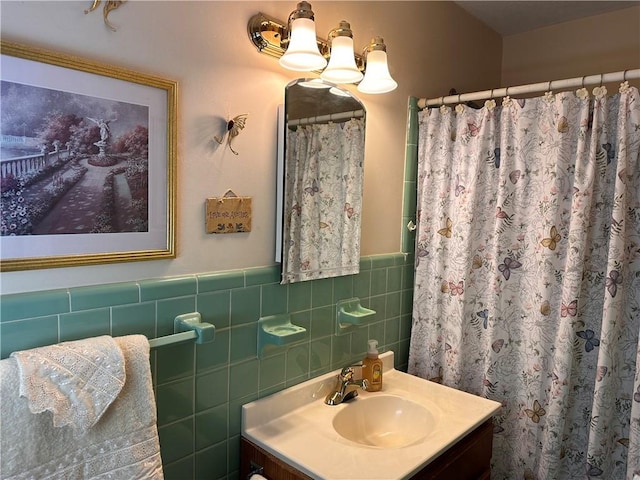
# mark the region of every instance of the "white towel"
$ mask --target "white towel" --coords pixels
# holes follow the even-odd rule
[[[119,394],[126,380],[126,375],[123,355],[115,340],[109,336],[101,336],[89,340],[65,342],[60,344],[11,353],[18,363],[20,378],[20,396],[27,398],[30,411],[35,414],[50,411],[53,416],[53,426],[58,427],[71,425],[83,434],[97,422],[105,411]]]
[[[62,427],[54,427],[53,422],[54,415],[49,410],[36,414],[30,412],[28,399],[20,397],[20,371],[16,356],[0,361],[0,471],[1,479],[39,479],[117,480],[148,479],[161,480],[163,476],[156,422],[156,409],[152,386],[149,359],[149,345],[146,337],[139,335],[115,338],[124,359],[126,381],[116,399],[104,409],[96,423],[85,432],[74,426],[74,422]],[[92,343],[95,339],[88,339],[82,342]]]

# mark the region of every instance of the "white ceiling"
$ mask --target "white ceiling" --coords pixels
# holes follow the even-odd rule
[[[503,36],[524,32],[542,27],[608,12],[623,8],[628,8],[635,5],[640,5],[640,1],[480,1],[455,1],[458,5]]]

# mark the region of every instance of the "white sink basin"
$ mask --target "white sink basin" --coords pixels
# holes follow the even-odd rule
[[[325,397],[335,386],[338,371],[323,375],[242,406],[242,435],[253,443],[314,479],[346,480],[407,479],[418,472],[445,451],[496,413],[501,408],[499,403],[460,391],[401,372],[394,369],[393,352],[385,352],[379,356],[383,361],[383,389],[378,392],[360,391],[355,399],[332,407],[324,403]]]
[[[429,435],[434,425],[434,418],[427,408],[419,404],[401,397],[390,395],[359,397],[349,403],[334,416],[333,423],[334,429],[343,437],[351,441],[364,445],[383,448],[401,448],[423,440]]]

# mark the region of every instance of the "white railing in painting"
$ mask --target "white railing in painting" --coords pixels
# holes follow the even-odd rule
[[[38,171],[61,158],[67,158],[70,154],[70,149],[55,151],[36,154],[0,160],[0,180],[9,176],[17,177],[34,171]]]

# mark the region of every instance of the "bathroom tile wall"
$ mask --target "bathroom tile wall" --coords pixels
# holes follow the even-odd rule
[[[413,261],[411,254],[393,254],[361,258],[361,271],[357,275],[286,285],[279,284],[279,266],[114,284],[7,295],[0,297],[0,352],[3,359],[13,351],[100,335],[143,334],[151,338],[173,334],[173,319],[180,314],[199,311],[204,321],[215,324],[215,342],[201,345],[187,342],[152,349],[151,364],[156,395],[161,452],[167,479],[238,479],[241,405],[361,359],[365,355],[368,338],[378,339],[380,351],[394,350],[398,369],[406,369],[411,324]],[[307,329],[306,339],[292,346],[270,348],[259,358],[257,348],[258,318],[281,313],[289,313],[293,323]],[[335,305],[338,300],[359,296],[363,305],[377,312],[370,322],[345,335],[335,336]]]
[[[402,252],[410,254],[415,254],[415,225],[417,222],[417,183],[418,177],[417,173],[418,163],[418,130],[419,126],[418,115],[419,110],[417,97],[409,97],[408,101],[407,118],[407,134],[406,139],[405,162],[403,193],[403,223],[401,229],[401,234]]]

